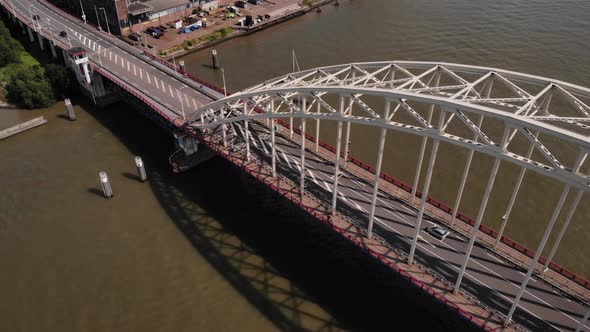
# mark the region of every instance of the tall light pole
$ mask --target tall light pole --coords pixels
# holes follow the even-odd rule
[[[224,71],[224,69],[222,66],[221,70],[222,76],[223,88],[224,92],[224,96],[227,96],[226,83]]]
[[[111,34],[109,25],[108,20],[106,13],[106,11],[104,7],[100,7],[99,10],[102,10],[105,18],[105,23],[107,27],[108,34],[110,35]]]
[[[100,24],[100,21],[97,8],[96,5],[94,7],[97,20],[98,28],[99,31],[102,31],[102,28]]]
[[[83,20],[85,24],[87,24],[86,17],[83,6],[82,1],[82,0],[79,1],[81,8],[81,13],[82,11],[81,17]]]

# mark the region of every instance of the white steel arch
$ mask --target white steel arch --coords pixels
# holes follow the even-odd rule
[[[457,212],[474,151],[481,152],[494,158],[494,163],[455,289],[459,289],[479,227],[481,223],[500,163],[505,160],[522,168],[506,211],[498,238],[500,239],[527,169],[560,181],[564,186],[563,192],[551,218],[526,277],[506,319],[508,324],[532,274],[570,189],[578,189],[578,196],[590,190],[590,179],[584,163],[590,150],[590,89],[557,80],[493,68],[444,63],[394,61],[390,62],[357,63],[318,68],[289,74],[262,83],[202,107],[187,120],[192,129],[203,130],[222,127],[224,137],[228,123],[284,118],[301,120],[304,129],[305,119],[316,120],[316,137],[321,119],[338,122],[337,137],[342,138],[342,123],[347,124],[346,136],[348,137],[351,123],[371,126],[381,130],[378,152],[378,170],[381,163],[386,130],[394,130],[413,134],[423,137],[414,184],[415,195],[427,139],[433,139],[414,238],[408,261],[412,263],[433,168],[436,160],[438,144],[444,142],[470,150],[465,166],[459,191],[453,210]],[[335,166],[338,174],[341,139],[336,144],[337,156]],[[372,199],[374,205],[378,184],[376,180]],[[371,211],[368,230],[370,237],[373,216]],[[529,149],[521,152],[522,142],[527,142]],[[334,176],[334,194],[338,185],[338,177]],[[303,190],[304,172],[302,166],[301,177],[301,190]],[[334,212],[336,204],[336,194],[331,204]],[[570,151],[569,156],[563,154],[564,149]],[[275,161],[273,148],[273,175]],[[555,252],[558,241],[551,252]]]

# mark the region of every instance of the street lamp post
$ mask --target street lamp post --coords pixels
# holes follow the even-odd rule
[[[224,92],[224,96],[227,96],[226,83],[225,78],[224,69],[222,66],[221,70],[222,76],[223,88]]]
[[[102,28],[100,24],[100,21],[97,8],[96,5],[94,7],[97,20],[98,28],[99,31],[102,31]]]
[[[108,20],[106,13],[106,11],[104,7],[100,7],[99,10],[102,10],[105,18],[105,23],[107,27],[108,34],[110,35],[111,34],[109,25]]]
[[[81,17],[83,20],[85,24],[87,24],[86,17],[83,6],[82,1],[83,0],[80,0],[81,12],[82,12]]]

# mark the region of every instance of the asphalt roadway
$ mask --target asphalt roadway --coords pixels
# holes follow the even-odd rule
[[[82,47],[88,51],[90,60],[134,88],[173,118],[179,118],[187,116],[219,95],[208,89],[204,88],[141,54],[141,51],[88,25],[82,24],[41,1],[31,0],[1,0],[9,8],[12,2],[21,18],[33,23],[32,15],[39,15],[39,19],[34,24],[63,47]],[[476,244],[461,287],[488,305],[506,314],[526,272],[497,257]],[[569,299],[557,290],[533,277],[512,320],[532,331],[546,331],[555,330],[574,331],[585,314],[584,306]],[[413,234],[417,210],[381,191],[377,204],[375,231],[392,245],[408,253]],[[467,244],[467,239],[453,232],[442,242],[422,230],[415,259],[450,281],[456,280]],[[338,210],[360,223],[367,224],[373,185],[342,170],[340,177],[338,191],[339,199]],[[306,190],[330,203],[334,171],[333,163],[324,160],[310,151],[306,151]],[[298,183],[300,171],[300,146],[277,134],[277,152],[279,172]],[[270,164],[270,133],[263,127],[251,121],[251,145],[253,156]],[[426,218],[423,222],[423,228],[436,224],[435,220]],[[237,136],[243,136],[242,126],[233,125]],[[66,31],[69,37],[59,37],[59,31]],[[242,141],[238,146],[245,146]]]
[[[16,10],[22,18],[27,19],[44,34],[66,49],[73,47],[81,47],[87,51],[89,60],[118,79],[123,81],[141,92],[145,98],[149,99],[163,111],[173,118],[184,118],[195,112],[197,108],[207,104],[214,100],[211,95],[219,97],[218,93],[200,85],[142,54],[142,50],[129,45],[118,39],[96,29],[90,25],[80,23],[43,1],[29,0],[2,0],[9,7],[13,2]],[[66,31],[67,37],[58,36],[61,31]],[[32,20],[33,15],[39,15],[39,20]],[[86,13],[90,15],[95,13]]]

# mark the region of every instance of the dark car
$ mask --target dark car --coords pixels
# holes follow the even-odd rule
[[[59,36],[63,37],[67,37],[68,36],[66,31],[63,31],[63,30],[59,32]]]
[[[444,240],[450,233],[449,231],[439,226],[433,226],[431,227],[427,227],[425,230],[427,233],[440,240]]]
[[[141,41],[142,39],[141,35],[137,33],[131,33],[133,34],[129,35],[129,38],[134,41]]]
[[[40,20],[40,16],[35,14],[35,15],[32,16],[33,20]]]

